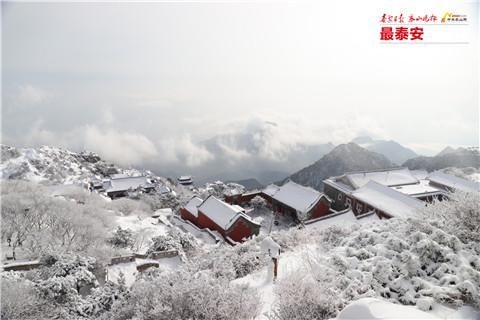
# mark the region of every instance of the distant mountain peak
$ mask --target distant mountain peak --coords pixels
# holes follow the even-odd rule
[[[429,157],[421,156],[407,160],[403,165],[404,166],[414,170],[419,169],[423,169],[429,171],[433,171],[451,167],[461,168],[465,168],[469,167],[478,168],[480,167],[480,152],[476,147],[468,148],[460,147],[455,149],[455,148],[448,146],[435,156]]]
[[[362,147],[368,150],[376,152],[381,154],[388,158],[392,163],[400,164],[404,162],[409,159],[416,157],[417,155],[414,151],[401,145],[401,144],[393,140],[375,140],[368,136],[362,136],[355,138],[352,142],[356,143]]]
[[[458,150],[450,146],[448,146],[446,147],[435,156],[441,156],[447,154],[454,153]]]
[[[329,177],[343,174],[347,172],[365,170],[386,169],[396,166],[384,156],[375,152],[373,152],[361,147],[355,143],[351,142],[350,143],[338,145],[333,150],[311,165],[304,168],[288,177],[293,181],[303,185],[312,187],[318,190],[323,190],[323,180]]]

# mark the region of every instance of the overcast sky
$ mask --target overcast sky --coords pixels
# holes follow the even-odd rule
[[[186,160],[192,167],[209,160],[211,155],[197,143],[220,133],[247,131],[268,121],[277,123],[270,146],[281,146],[299,143],[346,142],[359,135],[368,134],[378,138],[394,139],[420,153],[434,154],[447,145],[478,145],[479,134],[478,3],[474,1],[402,1],[391,1],[267,2],[237,2],[199,3],[2,3],[2,63],[3,89],[2,126],[3,142],[19,146],[58,145],[77,150],[87,148],[121,164],[166,163]],[[383,13],[441,14],[446,11],[468,14],[470,25],[465,29],[469,44],[384,45],[379,42],[380,18]]]

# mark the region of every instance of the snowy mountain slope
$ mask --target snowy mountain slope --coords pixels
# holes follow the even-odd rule
[[[20,179],[34,181],[49,181],[62,184],[81,183],[93,177],[103,177],[107,175],[126,172],[117,167],[102,160],[95,153],[89,152],[76,153],[60,148],[44,146],[37,148],[17,148],[5,145],[1,145],[1,153],[2,157],[0,167],[0,178],[5,179]]]
[[[210,193],[222,198],[225,193],[240,193],[245,191],[244,186],[236,183],[225,183],[218,181],[197,187],[177,185],[172,179],[158,176],[147,170],[125,169],[102,160],[97,154],[90,152],[82,152],[78,153],[55,147],[44,146],[37,148],[19,148],[3,145],[1,147],[2,160],[0,164],[0,179],[17,179],[43,183],[53,185],[69,184],[84,185],[88,180],[106,178],[114,174],[118,174],[130,176],[145,175],[168,187],[174,191],[168,198],[162,197],[158,199],[156,204],[176,208],[185,203],[195,194],[205,199]]]
[[[383,155],[388,158],[392,162],[398,164],[402,164],[407,160],[412,158],[417,157],[417,154],[412,150],[403,146],[397,142],[392,140],[375,140],[369,137],[358,137],[351,142],[357,143],[360,146],[366,149]]]
[[[346,172],[360,170],[368,170],[389,168],[395,165],[383,155],[365,149],[354,143],[348,143],[336,147],[329,153],[311,165],[291,175],[289,178],[300,184],[312,187],[318,190],[323,190],[323,180],[332,176],[340,175]]]
[[[476,149],[459,148],[455,150],[450,148],[442,151],[438,155],[431,157],[422,156],[410,159],[404,162],[402,166],[407,167],[414,170],[419,169],[424,169],[428,171],[433,171],[443,169],[449,167],[465,168],[467,167],[480,168],[480,152]]]

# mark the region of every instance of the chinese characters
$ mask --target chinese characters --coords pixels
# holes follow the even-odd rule
[[[394,29],[393,27],[385,27],[385,26],[381,28],[380,36],[380,40],[385,41],[391,41],[396,40],[400,41],[409,40],[413,41],[416,40],[424,40],[423,37],[424,31],[422,27],[412,27],[410,28],[401,26]]]

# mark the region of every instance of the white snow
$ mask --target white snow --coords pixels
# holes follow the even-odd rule
[[[453,175],[447,174],[440,171],[435,171],[428,176],[428,180],[437,184],[439,184],[453,189],[460,190],[468,192],[480,192],[480,182],[471,181],[457,177]]]
[[[201,229],[191,223],[190,222],[177,217],[173,221],[176,226],[185,231],[193,235],[198,240],[204,244],[209,245],[214,245],[218,242],[223,241],[223,237],[215,231],[211,231],[209,232],[205,229]]]
[[[399,186],[395,186],[391,187],[393,189],[407,195],[413,196],[430,195],[434,195],[444,193],[443,191],[430,185],[428,180],[420,180],[419,183]]]
[[[358,219],[350,209],[348,211],[331,214],[322,218],[316,219],[312,222],[305,225],[307,229],[312,228],[310,229],[323,230],[332,226],[339,226],[343,227],[350,226],[356,224],[372,224],[370,223],[380,220],[376,214],[364,215],[362,218]]]
[[[163,224],[160,224],[156,218],[150,217],[144,217],[137,215],[131,215],[129,216],[116,216],[115,221],[116,225],[124,229],[128,229],[132,231],[137,239],[136,248],[138,253],[145,253],[151,243],[151,239],[158,236],[162,235],[166,235],[169,227]]]
[[[319,201],[323,194],[313,189],[308,187],[302,186],[293,182],[294,181],[289,181],[279,188],[277,192],[273,196],[274,199],[289,206],[290,207],[298,211],[303,213],[307,212]]]
[[[131,189],[136,189],[140,187],[147,187],[152,186],[148,180],[146,176],[138,176],[134,177],[119,177],[113,178],[107,181],[104,185],[106,192],[125,191]]]
[[[419,180],[425,180],[428,175],[428,172],[426,170],[422,170],[418,169],[420,170],[410,170],[411,174]]]
[[[370,181],[374,181],[378,183],[386,186],[390,186],[410,184],[415,184],[419,182],[417,178],[406,168],[399,168],[390,170],[366,172],[352,173],[346,174],[345,176],[350,182],[355,189],[359,188],[365,185]]]
[[[219,226],[226,230],[241,216],[255,224],[255,222],[251,218],[244,213],[244,209],[237,205],[231,205],[213,196],[209,196],[198,208],[199,210],[207,216]]]
[[[156,218],[157,217],[168,217],[173,215],[173,212],[171,208],[163,208],[156,210],[152,216],[152,217]]]
[[[258,290],[261,298],[262,308],[260,316],[255,319],[266,320],[270,319],[269,315],[271,312],[275,299],[273,277],[273,263],[271,259],[267,259],[265,267],[242,278],[233,280],[232,283],[241,285],[248,284],[249,286]],[[304,259],[308,259],[310,255],[314,252],[317,247],[316,245],[305,245],[293,252],[292,251],[281,254],[278,261],[278,276],[277,280],[280,281],[295,273],[305,273],[308,269],[304,264]]]
[[[351,303],[338,314],[337,319],[340,320],[356,320],[354,319],[362,320],[366,319],[377,320],[383,320],[420,319],[438,319],[437,317],[428,313],[422,311],[414,307],[395,304],[387,301],[373,298],[363,298]]]
[[[152,262],[160,264],[158,269],[168,271],[173,271],[178,268],[181,263],[180,257],[176,256],[177,257],[172,257],[164,258],[156,260],[146,259],[135,259],[135,261],[113,265],[109,265],[107,268],[107,280],[117,284],[121,273],[123,273],[125,278],[125,283],[128,288],[134,283],[139,272],[137,270],[137,266],[147,263]]]
[[[472,307],[464,306],[456,310],[437,304],[433,304],[433,310],[427,312],[419,310],[416,306],[409,306],[396,304],[382,299],[372,298],[362,298],[347,305],[338,315],[336,319],[339,320],[363,320],[367,319],[376,320],[400,320],[413,319],[417,320],[424,319],[441,319],[446,320],[452,319],[476,320],[480,315]]]
[[[272,197],[278,191],[280,187],[274,184],[270,184],[262,191],[263,193],[268,195]]]
[[[424,207],[424,203],[414,198],[410,197],[390,188],[380,184],[374,181],[370,181],[360,189],[356,190],[352,194],[353,196],[363,202],[394,217],[399,217],[408,218],[417,216],[417,211]]]
[[[271,237],[267,236],[268,237],[265,237],[261,244],[262,251],[270,257],[274,258],[278,258],[280,254],[280,245],[275,242]]]

